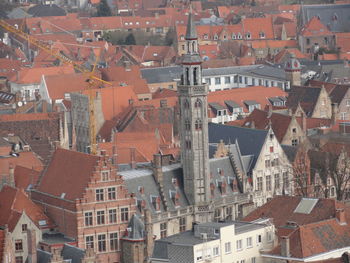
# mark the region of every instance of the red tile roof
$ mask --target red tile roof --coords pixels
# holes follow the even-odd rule
[[[88,76],[85,74],[74,73],[72,74],[62,74],[58,75],[46,76],[44,77],[48,93],[50,98],[54,100],[64,99],[66,94],[73,92],[79,92],[90,89],[89,83],[87,82]],[[69,83],[69,85],[66,84]]]
[[[102,109],[105,120],[110,120],[114,117],[123,112],[129,105],[131,101],[135,102],[138,100],[136,95],[132,86],[118,86],[116,87],[111,87],[100,89],[96,89],[86,90],[82,93],[86,95],[93,94],[97,94],[98,92],[101,94],[102,104]]]
[[[30,219],[39,227],[52,227],[53,225],[52,221],[45,215],[43,209],[34,203],[27,195],[23,190],[18,189],[5,185],[2,189],[0,193],[0,206],[2,213],[0,213],[0,225],[9,224],[9,230],[11,233],[18,221],[22,213],[25,212]],[[40,226],[38,222],[43,220],[47,221],[46,222],[45,226]]]
[[[294,258],[304,258],[314,256],[323,253],[342,248],[348,247],[350,243],[350,227],[348,224],[342,225],[334,218],[322,221],[310,223],[305,225],[300,226],[291,233],[289,234],[290,250],[290,256]],[[277,248],[273,250],[273,254],[280,255],[281,250]]]
[[[74,70],[72,66],[62,66],[60,67],[53,67],[31,68],[23,68],[19,70],[17,74],[10,79],[11,82],[22,84],[39,84],[43,75],[47,76],[52,75],[67,74],[74,73]]]
[[[55,113],[17,113],[15,114],[6,114],[0,115],[0,121],[3,122],[11,122],[22,121],[41,120],[45,120],[53,118],[57,118],[57,114]]]
[[[262,31],[265,35],[265,39],[274,39],[274,37],[273,22],[271,17],[262,17],[264,18],[258,17],[260,18],[246,18],[242,20],[242,25],[244,29],[244,32],[247,33],[249,32],[251,35],[251,39],[258,39],[262,38],[259,35]]]
[[[280,227],[286,225],[288,221],[293,222],[299,225],[303,225],[324,220],[335,217],[336,209],[345,207],[342,203],[332,199],[319,199],[314,207],[309,214],[306,214],[294,212],[296,208],[301,201],[302,197],[287,196],[277,196],[252,212],[244,218],[244,221],[252,221],[261,218],[273,218],[273,221],[276,227]],[[280,209],[276,209],[277,206]]]
[[[322,36],[326,36],[334,34],[330,32],[326,26],[322,24],[320,20],[316,17],[313,17],[301,30],[300,34],[305,37]]]
[[[252,46],[252,48],[256,49],[261,48],[295,48],[299,45],[298,44],[296,40],[256,40],[251,42]]]
[[[250,125],[254,122],[254,127],[257,129],[261,129],[265,130],[269,128],[270,122],[274,133],[279,142],[283,142],[282,141],[286,133],[292,119],[292,117],[288,115],[277,113],[272,113],[269,117],[269,112],[263,110],[255,109],[254,110],[250,115],[245,118],[243,122],[242,127],[246,127]]]
[[[15,185],[17,188],[26,190],[27,189],[29,185],[32,185],[34,187],[38,182],[41,172],[36,170],[27,168],[19,165],[16,165],[14,172],[15,181]]]
[[[287,97],[287,93],[283,91],[278,87],[274,87],[254,86],[255,87],[250,87],[235,89],[219,91],[214,92],[210,92],[208,96],[208,103],[215,102],[223,105],[225,100],[232,100],[238,104],[242,107],[244,112],[249,112],[243,101],[249,100],[253,100],[257,102],[261,105],[261,108],[264,108],[265,106],[270,104],[268,98],[279,96]]]
[[[43,164],[42,162],[34,152],[21,152],[18,157],[11,156],[3,158],[0,158],[0,175],[8,175],[9,171],[9,167],[12,165],[14,167],[18,165],[22,166],[29,169],[33,169],[36,171],[40,172],[43,168]]]
[[[52,159],[44,173],[37,189],[42,192],[50,194],[60,198],[63,193],[65,193],[65,199],[73,201],[82,197],[94,171],[94,168],[97,164],[99,157],[94,155],[91,155],[59,148],[54,152]]]

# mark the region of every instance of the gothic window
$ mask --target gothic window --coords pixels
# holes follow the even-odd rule
[[[184,104],[184,108],[187,109],[189,108],[189,104],[188,100],[185,100]]]
[[[202,128],[202,121],[199,119],[197,119],[195,123],[195,129],[197,130],[201,130]]]
[[[198,98],[195,103],[195,107],[198,108],[200,108],[202,105],[202,101]]]
[[[191,141],[187,140],[185,143],[186,149],[190,150],[191,148]]]
[[[185,120],[185,130],[189,131],[191,128],[191,124],[189,120]]]
[[[193,77],[194,85],[198,85],[198,80],[197,76],[198,72],[197,74],[198,70],[198,69],[196,66],[193,70]]]
[[[189,78],[190,80],[189,72],[189,68],[186,68],[186,75],[185,84],[188,85],[189,85],[190,81]]]

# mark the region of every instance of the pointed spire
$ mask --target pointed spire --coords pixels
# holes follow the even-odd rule
[[[190,2],[190,11],[189,13],[187,26],[185,40],[197,39],[197,34],[196,29],[192,15],[192,5]]]

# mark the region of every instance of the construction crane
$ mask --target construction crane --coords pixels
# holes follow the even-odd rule
[[[12,33],[21,38],[27,41],[31,44],[46,52],[56,58],[60,60],[62,63],[73,66],[75,70],[88,75],[88,81],[91,86],[97,83],[95,82],[109,85],[113,85],[110,82],[102,80],[94,75],[95,68],[97,63],[97,58],[94,65],[92,71],[70,59],[58,51],[50,49],[50,46],[45,44],[14,26],[1,19],[0,20],[0,26],[6,30],[7,32]],[[94,101],[93,94],[89,94],[88,99],[89,97],[89,123],[90,135],[89,133],[90,141],[90,154],[97,154],[96,135],[95,116],[94,105]]]

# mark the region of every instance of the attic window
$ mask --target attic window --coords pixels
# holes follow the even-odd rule
[[[251,39],[251,35],[248,31],[248,33],[246,33],[246,39]]]
[[[236,36],[233,32],[232,37],[232,39],[236,39]]]
[[[215,33],[214,38],[214,40],[218,40],[218,37]]]
[[[260,38],[265,38],[265,33],[264,32],[260,32],[259,35]]]
[[[206,40],[208,39],[208,35],[206,34],[205,33],[203,38]]]
[[[156,211],[160,211],[160,197],[158,196],[151,196],[151,201],[153,206]]]
[[[337,21],[338,19],[337,13],[336,15],[335,13],[332,17],[333,22],[334,21]]]
[[[239,33],[238,32],[237,39],[242,39],[242,35]]]
[[[136,25],[139,25],[139,22],[136,22]]]

